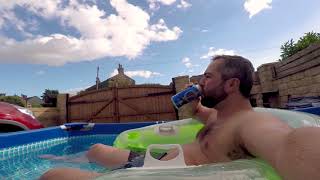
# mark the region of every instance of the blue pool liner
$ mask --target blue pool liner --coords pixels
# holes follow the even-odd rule
[[[139,122],[137,123],[100,123],[94,124],[93,128],[88,130],[83,130],[85,129],[81,128],[86,126],[90,123],[71,123],[63,125],[68,129],[63,129],[59,126],[34,130],[0,134],[0,149],[5,148],[26,144],[57,138],[66,137],[81,136],[86,135],[109,134],[118,134],[126,130],[142,127],[155,124],[160,122]]]

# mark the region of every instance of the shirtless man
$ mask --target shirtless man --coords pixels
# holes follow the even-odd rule
[[[204,129],[199,133],[198,138],[194,143],[183,146],[186,164],[189,165],[194,165],[218,162],[225,162],[243,158],[259,157],[265,160],[274,167],[279,174],[285,179],[291,180],[306,179],[320,179],[320,142],[314,141],[310,137],[320,137],[320,128],[314,127],[308,127],[293,129],[283,122],[268,114],[262,113],[254,112],[249,101],[249,96],[252,85],[252,76],[253,68],[251,62],[239,56],[216,56],[205,71],[204,76],[200,81],[200,85],[202,89],[203,95],[200,103],[195,110],[195,114],[207,120]],[[117,149],[102,145],[95,145],[88,153],[88,160],[107,166],[120,165],[127,161],[129,156],[130,152]],[[75,174],[83,179],[87,179],[99,176],[98,173],[87,172],[74,169],[65,169],[61,168],[51,170],[43,175],[41,179],[69,179],[73,179]],[[178,151],[172,150],[161,160],[166,160],[176,156]],[[217,111],[217,115],[214,114],[213,106]]]

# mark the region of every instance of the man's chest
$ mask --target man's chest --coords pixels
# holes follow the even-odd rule
[[[234,125],[229,123],[230,124],[224,123],[226,124],[215,124],[207,128],[199,141],[203,152],[211,162],[223,162],[237,159],[246,158],[247,158],[248,154],[248,153],[244,147],[240,144],[236,136],[235,127]]]

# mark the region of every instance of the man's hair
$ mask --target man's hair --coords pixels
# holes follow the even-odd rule
[[[222,64],[219,68],[220,73],[223,80],[227,80],[232,78],[236,78],[239,79],[240,83],[239,90],[244,97],[249,98],[250,96],[250,92],[252,88],[253,80],[252,76],[254,71],[253,65],[252,64],[249,60],[244,58],[240,56],[221,55],[217,56],[213,56],[212,61],[219,60],[223,60]]]

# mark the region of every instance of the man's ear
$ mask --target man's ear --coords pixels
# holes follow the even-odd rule
[[[230,78],[232,79],[228,79],[226,82],[225,86],[225,90],[228,94],[229,93],[235,92],[239,90],[240,82],[240,80],[236,78]]]

